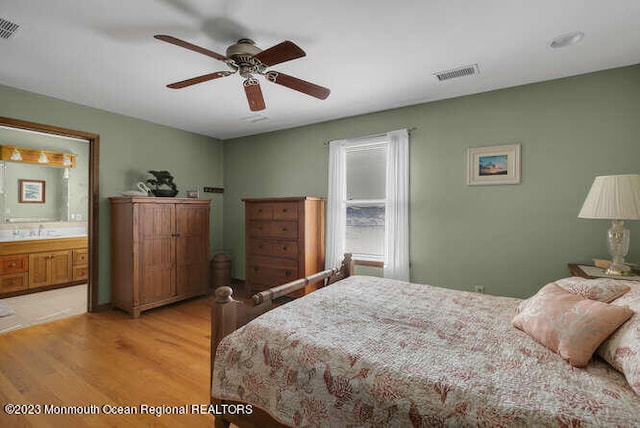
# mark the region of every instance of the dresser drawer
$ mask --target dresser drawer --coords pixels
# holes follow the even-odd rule
[[[4,256],[0,257],[0,275],[18,273],[26,272],[28,269],[28,257],[25,253],[25,255],[16,255]]]
[[[246,274],[246,278],[250,283],[261,284],[271,286],[282,284],[298,278],[298,262],[295,260],[271,257],[257,256],[251,257],[247,260]]]
[[[273,218],[276,220],[298,220],[298,205],[295,203],[274,203],[273,206]]]
[[[298,235],[298,226],[297,222],[291,221],[265,221],[255,220],[249,222],[249,237],[271,237],[280,238],[297,239]]]
[[[298,242],[293,241],[266,240],[256,239],[249,241],[249,246],[247,251],[248,255],[256,255],[282,257],[296,259],[298,255]]]
[[[4,293],[9,292],[25,290],[27,289],[28,279],[27,273],[20,273],[16,274],[9,274],[0,276],[0,293]]]
[[[298,279],[297,268],[289,268],[273,266],[260,266],[254,265],[252,266],[248,266],[247,273],[247,281],[253,291],[256,288],[254,284],[262,286],[260,289],[271,287]]]
[[[273,204],[248,204],[246,208],[247,208],[246,217],[251,220],[258,219],[265,220],[269,220],[273,219],[274,214],[273,213]]]
[[[275,241],[273,248],[273,255],[277,257],[286,257],[294,259],[297,259],[298,255],[298,243],[294,241]]]

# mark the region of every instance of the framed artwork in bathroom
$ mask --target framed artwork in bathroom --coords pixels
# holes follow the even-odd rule
[[[19,203],[45,203],[45,184],[46,184],[44,180],[39,180],[19,179]]]

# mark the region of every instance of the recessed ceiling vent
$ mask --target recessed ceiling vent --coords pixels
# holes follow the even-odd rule
[[[252,123],[255,123],[268,120],[268,117],[262,114],[259,113],[257,114],[241,118],[241,120]]]
[[[13,36],[20,26],[19,25],[9,21],[2,18],[0,18],[0,39],[8,39]]]
[[[434,76],[441,82],[447,80],[478,74],[479,73],[479,69],[477,64],[476,64],[466,66],[435,73],[434,72]]]

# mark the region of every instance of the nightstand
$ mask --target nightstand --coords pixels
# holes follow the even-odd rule
[[[604,274],[604,269],[589,265],[569,263],[568,267],[572,275],[574,276],[592,279],[599,278],[607,278],[625,280],[640,281],[640,271],[635,270],[633,276],[613,276]]]

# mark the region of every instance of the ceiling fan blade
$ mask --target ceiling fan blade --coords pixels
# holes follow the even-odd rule
[[[294,77],[280,72],[270,71],[265,73],[265,77],[272,82],[295,90],[323,100],[327,98],[330,93],[329,89]]]
[[[266,107],[259,83],[257,79],[253,78],[249,78],[244,80],[243,84],[249,105],[251,111],[257,111],[264,110]]]
[[[255,55],[254,58],[257,59],[265,65],[270,66],[305,56],[306,54],[303,50],[294,43],[290,41],[284,41]]]
[[[203,75],[189,79],[177,82],[167,85],[168,88],[174,89],[178,89],[182,88],[196,84],[208,81],[234,74],[233,72],[225,71],[219,71],[217,72],[211,73]]]
[[[169,43],[185,48],[222,61],[229,61],[230,59],[223,55],[217,53],[213,51],[200,47],[193,44],[177,38],[167,35],[155,35],[154,38]]]

